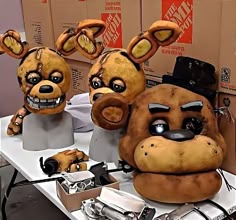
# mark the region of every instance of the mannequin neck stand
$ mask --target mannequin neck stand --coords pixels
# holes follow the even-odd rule
[[[123,131],[123,129],[113,130],[107,130],[102,128],[95,125],[89,146],[89,157],[93,160],[99,162],[105,161],[108,162],[112,162],[116,165],[118,165],[118,160],[120,160],[118,149],[120,139],[122,135]]]
[[[73,129],[72,116],[67,112],[64,111],[60,113],[44,115],[42,114],[36,114],[32,113],[26,116],[23,123],[22,127],[23,149],[31,151],[36,151],[50,149],[58,149],[70,146],[74,144],[74,136]]]

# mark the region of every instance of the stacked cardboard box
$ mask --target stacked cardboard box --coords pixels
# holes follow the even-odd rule
[[[228,107],[230,113],[230,117],[226,115],[219,118],[219,126],[220,130],[224,137],[226,141],[228,149],[225,159],[222,166],[223,169],[235,174],[236,174],[236,26],[231,24],[233,24],[236,22],[236,13],[235,15],[236,1],[234,0],[224,0],[222,7],[221,33],[220,52],[220,58],[219,65],[220,63],[219,86],[219,107]]]
[[[140,0],[133,0],[132,2],[124,0],[84,0],[86,1],[78,0],[70,0],[66,1],[62,0],[51,0],[52,8],[53,30],[54,28],[55,41],[61,33],[65,30],[70,27],[76,28],[79,21],[83,20],[87,18],[92,19],[101,19],[106,23],[107,27],[102,36],[97,39],[98,41],[102,41],[105,47],[105,50],[111,48],[126,48],[130,40],[136,35],[140,33],[141,29],[141,17]],[[71,55],[67,58],[81,61],[90,62],[89,60],[83,57],[78,53]],[[132,16],[130,16],[130,11],[132,11]]]
[[[226,0],[228,1],[223,1],[222,11],[221,32],[220,55],[220,68],[219,87],[219,91],[222,92],[230,94],[236,95],[236,29],[235,25],[231,25],[236,22],[236,15],[235,11],[236,5],[236,1],[232,0]]]
[[[85,62],[68,59],[66,59],[67,63],[70,65],[72,72],[72,79],[70,89],[68,93],[67,94],[67,100],[68,100],[73,96],[77,94],[88,92],[88,73],[90,69],[92,64]]]
[[[172,73],[175,64],[176,56],[188,56],[211,63],[218,69],[219,57],[220,29],[222,2],[221,0],[147,0],[142,0],[142,30],[147,30],[151,23],[158,19],[168,20],[176,23],[183,29],[183,33],[175,43],[169,46],[160,48],[155,55],[146,62],[144,67],[147,74],[153,75],[161,77],[163,74]]]
[[[55,37],[54,41],[56,42],[57,39],[60,35],[62,33],[69,28],[76,28],[79,21],[83,20],[87,18],[87,6],[86,1],[76,0],[66,0],[68,1],[62,0],[51,0],[52,10],[51,10],[53,25],[54,37]],[[90,63],[90,60],[81,55],[79,52],[75,52],[75,53],[69,56],[66,57],[69,59],[76,60]]]
[[[22,5],[24,24],[25,33],[27,42],[29,43],[30,47],[41,46],[49,46],[47,47],[55,48],[54,34],[53,29],[51,11],[51,4],[50,0],[22,0]]]
[[[124,0],[87,0],[88,18],[95,18],[103,20],[106,24],[106,29],[103,34],[102,39],[105,48],[126,48],[133,37],[137,35],[141,32],[141,7],[140,0],[134,0],[130,1]]]

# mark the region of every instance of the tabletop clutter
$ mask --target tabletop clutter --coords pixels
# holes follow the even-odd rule
[[[44,47],[30,48],[26,42],[22,42],[18,31],[10,30],[0,36],[0,49],[2,53],[21,60],[17,73],[20,87],[25,97],[23,106],[18,110],[9,123],[7,132],[10,136],[22,133],[23,145],[28,150],[58,149],[58,153],[45,159],[41,157],[39,163],[42,170],[49,177],[55,174],[60,174],[56,182],[57,194],[68,211],[82,210],[88,219],[128,219],[146,220],[179,219],[194,211],[206,219],[211,219],[198,208],[198,202],[209,201],[217,194],[224,183],[222,175],[219,171],[227,151],[227,145],[217,126],[217,116],[225,117],[230,114],[227,109],[215,108],[216,82],[214,66],[204,61],[189,57],[177,56],[175,67],[172,75],[168,74],[163,75],[162,83],[151,88],[145,89],[145,75],[141,65],[155,54],[160,47],[169,45],[175,42],[181,34],[182,30],[176,23],[162,20],[155,21],[147,30],[134,37],[126,48],[118,48],[104,51],[103,43],[95,40],[101,36],[106,27],[104,21],[93,19],[87,19],[79,22],[76,29],[71,28],[63,32],[58,38],[56,43],[57,51]],[[95,126],[89,149],[88,155],[78,149],[60,151],[61,148],[74,144],[72,116],[64,113],[66,105],[66,94],[69,88],[71,71],[63,57],[76,52],[80,53],[91,60],[97,59],[88,74],[90,111],[92,121]],[[134,188],[140,197],[120,190],[119,181],[111,174],[115,172],[131,173]],[[178,208],[169,213],[158,215],[155,208],[149,207],[145,200],[166,204],[179,204]],[[107,162],[116,163],[116,169],[108,169]],[[46,126],[42,121],[45,116],[50,125]],[[87,166],[90,160],[96,161],[93,165]],[[32,143],[36,144],[37,148],[30,147]]]

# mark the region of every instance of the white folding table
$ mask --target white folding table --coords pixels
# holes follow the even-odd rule
[[[80,133],[75,133],[75,144],[67,148],[59,149],[51,149],[40,151],[27,151],[23,149],[21,135],[10,137],[6,134],[7,126],[10,120],[11,116],[0,118],[1,128],[1,141],[0,143],[2,156],[15,168],[15,175],[19,172],[29,181],[41,180],[49,177],[45,174],[44,174],[40,167],[39,158],[42,157],[45,159],[63,150],[77,148],[88,154],[88,147],[92,132]],[[46,182],[34,184],[37,189],[42,193],[66,215],[71,219],[76,220],[80,220],[87,219],[83,212],[79,210],[72,212],[67,211],[58,197],[56,191],[56,184],[55,180],[50,182]],[[212,200],[213,201],[219,204],[226,209],[228,213],[232,213],[236,211],[236,191],[228,191],[225,183],[224,182],[219,192]],[[138,196],[133,186],[131,176],[122,172],[112,173],[120,182],[120,189]],[[212,219],[216,220],[223,219],[224,215],[222,211],[205,202],[197,204],[200,209],[203,212]],[[158,203],[147,200],[147,204],[151,207],[156,207],[156,216],[173,210],[178,207],[178,205]],[[236,176],[224,171],[225,176],[231,185],[236,186]],[[196,220],[205,219],[193,211],[183,219]],[[90,164],[95,164],[92,160]],[[9,195],[9,199],[14,198]],[[54,175],[49,178],[54,178]]]

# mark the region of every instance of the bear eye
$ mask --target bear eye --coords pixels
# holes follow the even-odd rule
[[[125,91],[126,87],[124,82],[120,79],[113,79],[110,84],[110,88],[115,92],[121,93],[121,92]]]
[[[151,124],[149,128],[150,133],[155,136],[160,135],[166,131],[170,130],[169,129],[169,126],[167,122],[165,120],[161,119],[156,119],[158,120],[154,120]]]
[[[39,82],[40,82],[42,78],[40,74],[36,72],[33,72],[29,73],[26,77],[26,81],[30,84],[35,85]]]
[[[200,134],[203,129],[203,125],[202,121],[197,118],[193,117],[192,118],[188,118],[184,119],[182,127],[183,129],[187,129],[191,130],[194,134]]]
[[[49,80],[57,84],[61,82],[63,80],[63,76],[62,73],[58,72],[54,72],[50,75]]]
[[[103,87],[103,83],[101,79],[97,77],[94,77],[91,81],[91,86],[95,89],[97,89]]]

